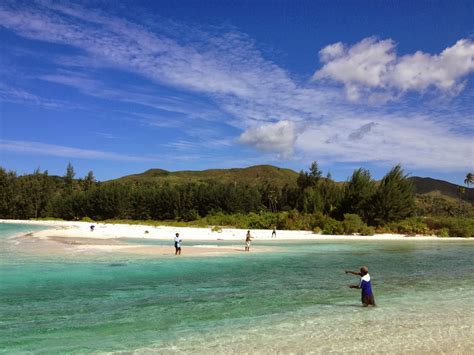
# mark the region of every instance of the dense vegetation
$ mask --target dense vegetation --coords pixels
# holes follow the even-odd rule
[[[259,165],[245,168],[219,169],[212,169],[200,171],[180,171],[172,172],[161,169],[150,169],[142,173],[124,176],[112,181],[112,182],[129,183],[138,183],[149,182],[162,184],[167,183],[171,185],[179,184],[192,183],[212,182],[217,180],[224,183],[232,183],[239,182],[246,185],[257,186],[270,182],[274,185],[281,187],[285,185],[296,186],[296,181],[298,173],[290,169],[279,168],[271,165]]]
[[[49,176],[47,171],[36,170],[33,174],[19,176],[0,167],[0,218],[24,219],[35,218],[58,218],[68,220],[88,220],[103,221],[108,220],[171,221],[196,225],[221,225],[248,228],[306,229],[329,234],[358,233],[371,235],[375,232],[392,231],[409,234],[433,233],[452,235],[473,236],[474,225],[466,218],[472,214],[472,205],[464,201],[451,201],[435,196],[416,196],[412,182],[404,173],[400,166],[395,166],[378,182],[374,181],[367,170],[359,169],[343,184],[334,182],[329,175],[325,177],[314,162],[308,171],[301,171],[295,178],[284,184],[285,176],[291,177],[291,170],[266,167],[263,173],[244,169],[232,169],[219,180],[218,170],[211,170],[199,175],[197,180],[165,180],[152,178],[169,174],[161,170],[148,170],[146,179],[129,178],[103,183],[96,181],[91,171],[83,178],[76,178],[74,168],[69,164],[63,177]],[[245,179],[238,179],[236,174],[239,170],[245,170]],[[272,168],[277,170],[277,181],[271,179]]]

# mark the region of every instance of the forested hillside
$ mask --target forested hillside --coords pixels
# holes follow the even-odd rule
[[[26,219],[31,218],[59,218],[69,220],[93,219],[98,221],[114,219],[129,220],[206,221],[211,224],[230,224],[244,227],[248,226],[311,229],[337,234],[347,231],[369,233],[368,226],[383,227],[415,216],[434,217],[463,217],[474,216],[473,206],[465,200],[472,189],[461,189],[457,199],[430,191],[426,194],[415,194],[415,186],[422,189],[424,179],[408,178],[399,165],[394,167],[379,181],[375,181],[368,170],[357,169],[345,183],[334,182],[329,176],[324,177],[317,164],[313,163],[308,171],[296,172],[271,166],[257,166],[241,169],[171,172],[156,169],[110,181],[98,182],[91,171],[83,178],[77,178],[71,164],[63,177],[49,176],[47,171],[19,176],[15,173],[0,169],[0,218]],[[435,187],[452,186],[438,183]]]
[[[241,183],[255,186],[259,186],[268,183],[281,187],[287,185],[292,186],[296,186],[297,181],[299,174],[291,169],[285,169],[269,165],[259,165],[246,168],[220,169],[213,169],[201,171],[180,171],[172,172],[161,169],[150,169],[142,173],[124,176],[117,179],[107,181],[107,183],[116,182],[132,182],[136,183],[153,182],[176,184],[214,182],[212,181],[221,182]],[[461,196],[461,200],[474,203],[474,188],[470,188],[454,184],[446,181],[434,179],[427,177],[418,177],[414,176],[408,178],[412,183],[416,194],[421,195],[428,194],[435,197],[446,198],[450,201],[459,199],[460,187],[465,189]]]
[[[195,183],[213,182],[246,184],[252,186],[260,186],[266,184],[271,184],[280,187],[287,185],[292,186],[296,186],[296,181],[298,177],[298,173],[290,169],[279,168],[269,165],[259,165],[246,168],[220,169],[213,169],[201,171],[183,171],[171,172],[160,169],[151,169],[139,174],[129,175],[107,182],[154,182],[174,184]]]
[[[433,196],[441,196],[446,197],[457,200],[457,199],[461,198],[462,200],[474,203],[474,188],[470,188],[454,184],[446,181],[434,179],[427,177],[410,177],[409,179],[411,180],[414,186],[416,193],[421,195],[426,194]]]

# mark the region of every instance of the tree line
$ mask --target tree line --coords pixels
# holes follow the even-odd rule
[[[159,220],[177,220],[190,221],[216,213],[233,214],[292,211],[309,214],[320,214],[342,220],[345,214],[357,214],[368,225],[381,225],[403,219],[415,213],[415,194],[411,183],[399,165],[393,167],[378,183],[373,179],[369,171],[364,169],[357,169],[345,183],[336,183],[329,174],[325,178],[315,161],[307,171],[300,171],[296,185],[286,184],[282,188],[268,181],[256,186],[239,183],[225,183],[217,181],[173,185],[168,183],[138,182],[98,182],[91,171],[83,178],[76,178],[73,166],[69,164],[63,177],[50,176],[47,171],[36,170],[31,174],[18,176],[15,172],[0,168],[0,217],[15,219],[44,218],[59,218],[69,220],[79,220],[87,217],[97,221],[110,219]]]

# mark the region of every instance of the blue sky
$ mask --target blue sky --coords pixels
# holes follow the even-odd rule
[[[0,165],[20,173],[30,172],[38,167],[62,175],[68,162],[73,164],[79,177],[93,170],[97,178],[104,180],[153,168],[172,170],[194,170],[272,164],[297,170],[307,168],[314,159],[337,180],[345,180],[356,167],[369,168],[377,179],[398,162],[412,175],[430,176],[461,183],[466,173],[474,170],[474,7],[471,1],[366,2],[328,1],[217,1],[95,2],[5,1],[0,4]]]

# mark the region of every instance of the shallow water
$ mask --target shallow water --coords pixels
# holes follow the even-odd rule
[[[5,353],[20,352],[46,353],[135,351],[139,353],[160,352],[226,353],[245,352],[387,352],[391,353],[452,352],[468,353],[474,346],[474,290],[473,261],[474,244],[470,241],[432,241],[268,242],[255,241],[254,245],[270,245],[275,248],[273,253],[246,253],[217,257],[172,257],[158,259],[110,254],[87,260],[50,256],[35,257],[11,252],[8,236],[18,231],[13,227],[4,233],[0,224],[0,322],[0,347]],[[355,269],[362,265],[369,266],[378,307],[367,309],[360,307],[360,291],[347,288],[348,284],[357,283],[357,277],[344,274],[343,269]],[[194,244],[218,244],[214,242],[194,242]]]

